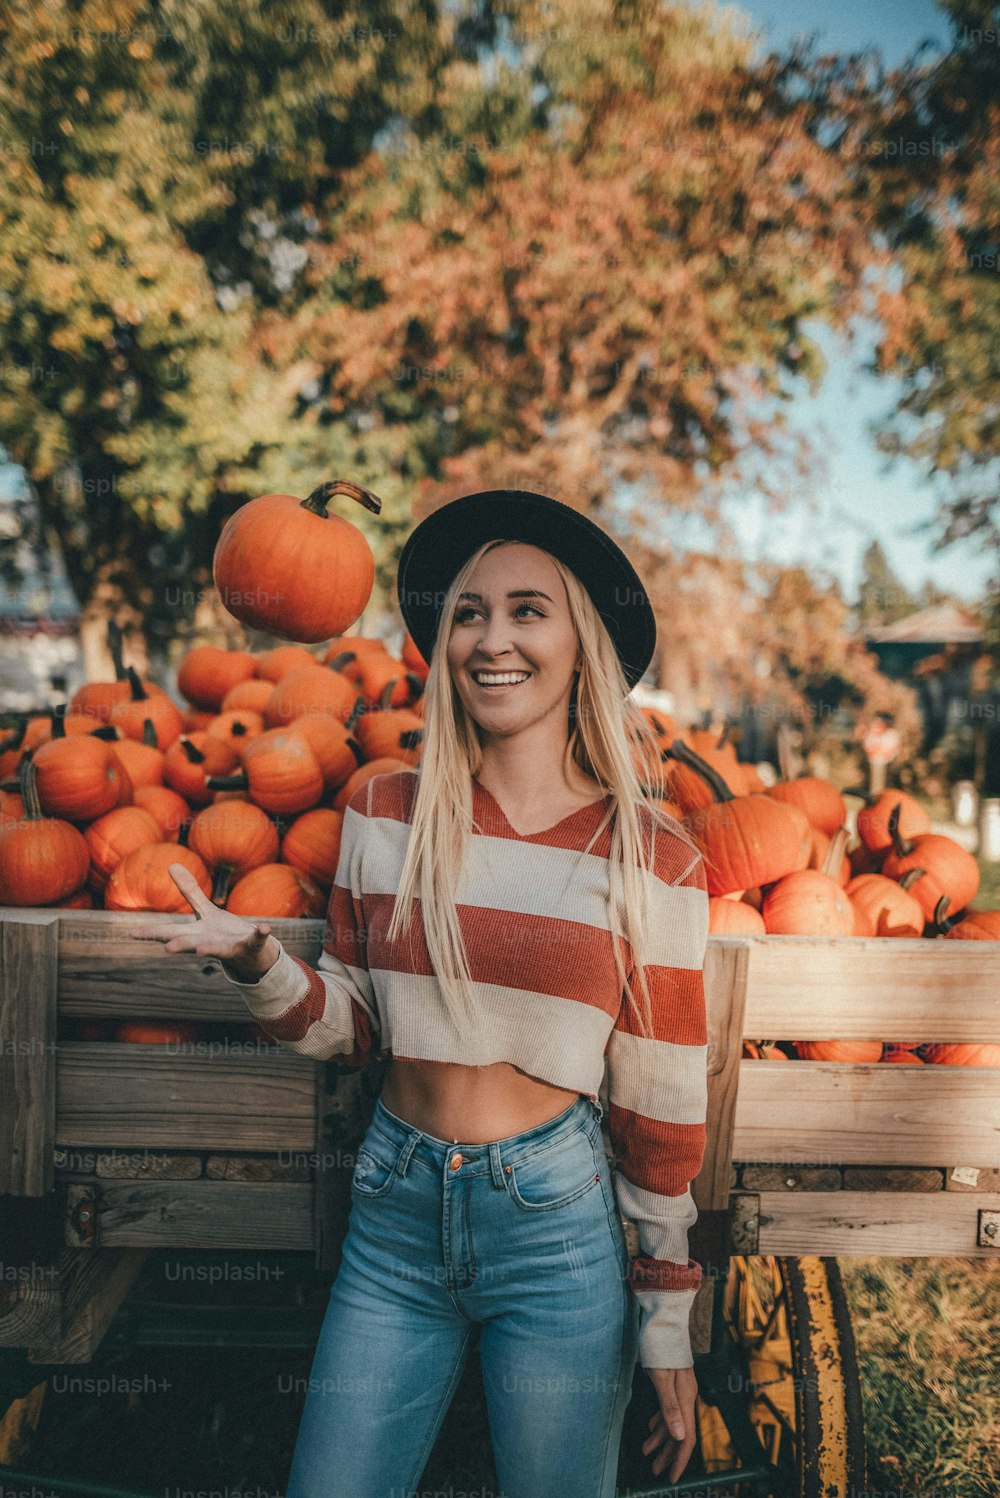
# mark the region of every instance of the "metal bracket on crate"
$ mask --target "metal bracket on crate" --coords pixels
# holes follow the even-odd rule
[[[98,1216],[95,1185],[88,1183],[66,1183],[65,1243],[70,1248],[96,1248],[98,1244],[97,1224]]]
[[[759,1194],[733,1193],[730,1195],[728,1233],[732,1253],[740,1255],[754,1255],[758,1253],[760,1219]]]
[[[992,1248],[1000,1253],[1000,1210],[992,1209],[979,1209],[977,1219],[977,1247]]]

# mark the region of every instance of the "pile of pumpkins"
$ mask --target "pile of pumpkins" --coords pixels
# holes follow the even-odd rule
[[[182,862],[214,902],[239,915],[270,918],[324,916],[338,861],[344,808],[355,791],[371,777],[420,762],[427,666],[408,633],[398,658],[379,639],[340,635],[316,652],[294,643],[257,653],[197,644],[183,655],[176,680],[183,705],[121,662],[120,635],[111,630],[116,679],[82,685],[63,711],[27,718],[0,745],[0,905],[190,913],[167,869]],[[847,806],[833,782],[811,775],[766,786],[754,767],[740,762],[725,732],[681,727],[660,711],[644,706],[667,782],[663,808],[681,821],[704,855],[708,878],[711,932],[1000,941],[1000,911],[972,911],[980,877],[976,860],[952,838],[932,832],[927,812],[905,791],[884,791],[857,813],[857,844],[848,850]],[[763,1041],[746,1053],[772,1059],[920,1060],[916,1048],[830,1041],[796,1044],[786,1053]],[[1000,1064],[1000,1047],[932,1047],[936,1061],[982,1052],[981,1064]],[[645,783],[649,780],[646,745],[634,744],[635,765]]]

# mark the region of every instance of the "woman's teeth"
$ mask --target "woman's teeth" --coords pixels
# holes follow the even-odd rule
[[[480,677],[477,672],[472,678],[481,689],[489,691],[495,691],[515,686],[527,679],[530,673],[506,673]]]

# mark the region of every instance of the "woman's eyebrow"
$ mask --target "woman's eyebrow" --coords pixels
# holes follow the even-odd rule
[[[506,596],[509,598],[532,597],[539,597],[551,602],[552,600],[545,594],[539,590],[517,590],[509,592]],[[474,592],[462,592],[459,597],[478,601],[482,602],[482,595]]]

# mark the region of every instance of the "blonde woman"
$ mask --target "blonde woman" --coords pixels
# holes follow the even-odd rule
[[[630,694],[655,651],[655,620],[642,582],[610,535],[568,506],[526,491],[488,491],[440,507],[412,531],[400,559],[397,590],[404,620],[429,665],[420,766],[372,778],[348,803],[324,949],[314,970],[285,951],[266,926],[219,912],[178,865],[175,877],[200,920],[146,929],[168,949],[218,956],[266,1032],[299,1054],[361,1066],[375,1052],[392,1060],[352,1174],[350,1226],[315,1355],[286,1498],[399,1498],[417,1487],[475,1339],[478,1346],[498,1478],[504,1498],[614,1498],[621,1430],[638,1354],[660,1404],[644,1444],[655,1477],[680,1478],[693,1448],[696,1390],[687,1318],[702,1269],[688,1257],[687,1233],[697,1215],[689,1189],[704,1153],[707,1042],[702,973],[709,915],[703,861],[681,826],[654,808],[645,788],[659,773],[656,740]],[[640,1252],[630,1257],[622,1219],[635,1223]],[[604,1106],[614,1171],[603,1142]]]

